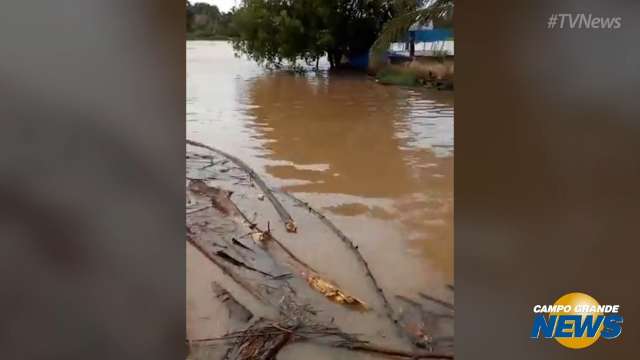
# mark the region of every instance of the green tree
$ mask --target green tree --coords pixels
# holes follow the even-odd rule
[[[340,66],[343,55],[358,55],[367,52],[376,39],[385,22],[399,14],[416,8],[416,1],[363,0],[244,0],[242,5],[234,14],[233,21],[239,35],[234,41],[234,47],[239,51],[248,55],[258,62],[279,65],[283,60],[294,61],[301,59],[311,63],[326,54],[332,67]]]

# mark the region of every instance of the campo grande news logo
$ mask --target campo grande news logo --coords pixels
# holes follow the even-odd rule
[[[535,339],[554,339],[564,346],[573,349],[581,349],[592,345],[601,337],[608,340],[615,339],[621,335],[623,318],[620,314],[620,305],[601,305],[592,297],[584,293],[574,292],[562,296],[552,305],[537,305],[533,306],[534,320],[530,338]]]

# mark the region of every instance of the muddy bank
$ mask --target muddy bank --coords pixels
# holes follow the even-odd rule
[[[348,232],[344,232],[314,206],[271,187],[243,163],[193,143],[187,147],[186,213],[187,263],[187,342],[193,359],[248,359],[291,358],[320,359],[329,358],[366,359],[372,356],[451,357],[453,329],[452,288],[426,289],[413,293],[394,293],[376,278],[390,271],[367,262],[367,251],[376,251],[352,240]]]

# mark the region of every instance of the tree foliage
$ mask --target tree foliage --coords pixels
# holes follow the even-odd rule
[[[402,0],[398,1],[384,0],[244,0],[242,6],[235,11],[233,18],[234,27],[238,30],[238,36],[234,41],[234,48],[261,63],[278,64],[285,60],[295,61],[300,59],[311,62],[326,54],[332,66],[338,66],[343,55],[350,56],[366,53],[377,38],[385,23],[396,15],[416,9],[416,0]]]
[[[187,33],[190,38],[205,39],[229,38],[237,35],[232,25],[232,12],[225,13],[220,11],[217,6],[204,3],[197,3],[191,4],[188,0],[186,6],[187,26]]]

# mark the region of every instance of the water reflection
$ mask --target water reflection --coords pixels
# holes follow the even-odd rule
[[[438,121],[432,121],[432,125],[421,123],[425,118],[438,116],[451,118],[453,114],[441,113],[452,106],[435,105],[431,102],[415,101],[416,97],[424,95],[409,90],[380,86],[361,76],[324,77],[309,81],[303,77],[277,73],[255,79],[249,89],[250,102],[256,106],[250,110],[252,120],[249,124],[255,131],[258,139],[263,140],[267,158],[274,160],[285,161],[284,165],[267,165],[267,171],[276,178],[302,180],[303,184],[287,187],[293,191],[348,194],[358,196],[392,198],[428,188],[442,188],[449,180],[450,158],[436,156],[431,142],[444,136],[429,130],[437,129]],[[450,122],[443,127],[449,128],[449,138],[451,130]],[[430,114],[427,109],[435,109]]]
[[[263,146],[263,156],[275,163],[264,167],[272,177],[282,180],[289,191],[317,194],[331,194],[330,199],[324,199],[325,209],[337,215],[360,216],[399,221],[403,226],[404,238],[415,253],[428,256],[441,265],[441,269],[452,277],[452,156],[453,136],[452,132],[453,110],[451,94],[381,86],[361,75],[348,75],[315,77],[311,80],[305,77],[282,73],[273,73],[255,79],[248,88],[248,101],[254,106],[248,111],[251,121],[247,123]]]
[[[453,93],[379,85],[365,76],[352,74],[302,76],[279,72],[267,72],[248,60],[235,58],[229,45],[218,42],[200,42],[188,44],[187,132],[189,136],[236,154],[267,176],[268,181],[291,191],[332,215],[332,219],[357,241],[369,246],[368,258],[373,267],[395,270],[381,275],[383,284],[399,292],[419,290],[453,281]],[[396,278],[406,278],[401,284]]]

